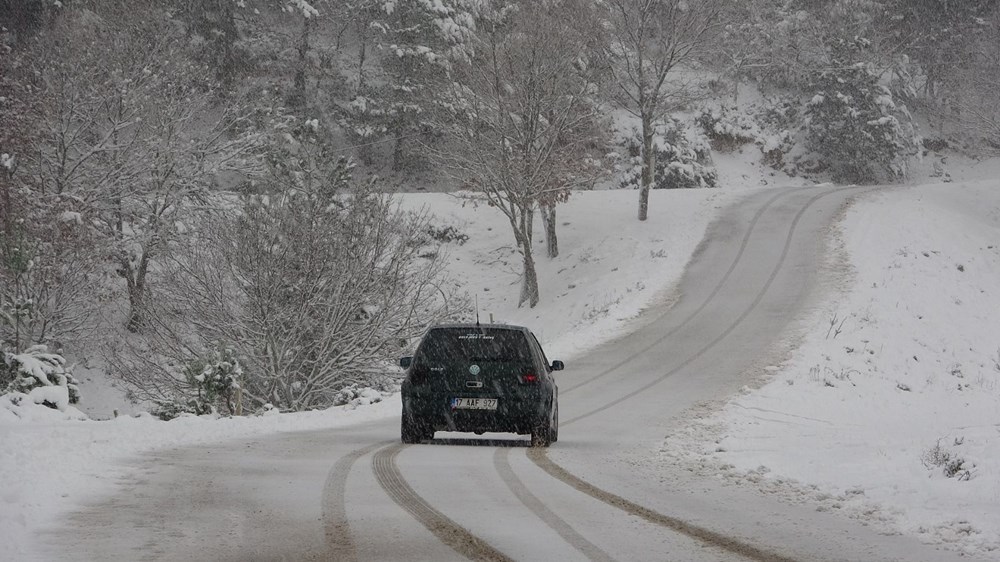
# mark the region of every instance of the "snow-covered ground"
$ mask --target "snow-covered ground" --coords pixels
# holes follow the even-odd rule
[[[762,365],[759,388],[747,390],[715,412],[708,412],[667,442],[664,461],[696,465],[702,472],[756,487],[874,523],[887,531],[913,535],[929,543],[944,544],[977,557],[1000,558],[1000,180],[888,189],[865,198],[846,213],[833,238],[827,292],[790,336],[772,365]]]
[[[671,298],[665,291],[675,284],[712,218],[720,208],[739,197],[743,190],[707,190],[652,191],[648,221],[637,221],[638,198],[634,192],[612,191],[579,192],[558,208],[558,234],[560,254],[555,260],[545,257],[545,236],[536,220],[535,255],[541,298],[537,308],[517,307],[522,265],[507,218],[500,212],[484,205],[477,207],[465,198],[444,194],[409,195],[401,199],[404,208],[414,210],[426,209],[437,217],[433,222],[439,228],[451,226],[470,237],[464,244],[452,243],[443,246],[455,290],[465,290],[478,303],[481,320],[530,326],[543,343],[549,356],[567,358],[620,334],[641,311],[652,303]]]
[[[147,414],[136,417],[122,416],[110,421],[71,421],[57,411],[38,406],[32,409],[33,420],[13,421],[10,416],[0,416],[0,543],[0,559],[18,560],[33,556],[36,532],[56,522],[57,517],[70,511],[86,499],[112,492],[117,484],[130,474],[129,459],[144,452],[289,431],[334,428],[399,414],[400,406],[397,394],[372,405],[339,407],[323,411],[220,419],[189,417],[163,422]]]
[[[1000,304],[1000,186],[996,181],[885,190],[862,200],[847,214],[834,239],[827,289],[761,375],[761,384],[700,419],[667,443],[665,461],[686,463],[737,482],[751,482],[795,500],[816,502],[820,509],[837,509],[898,531],[1000,559],[1000,513],[1000,338],[996,317]],[[550,357],[565,359],[627,330],[644,308],[671,300],[674,285],[717,210],[764,183],[744,166],[752,156],[735,154],[720,162],[723,189],[652,192],[649,222],[637,222],[635,192],[609,191],[577,193],[559,209],[559,258],[544,258],[544,234],[537,234],[541,303],[536,309],[517,309],[519,260],[508,223],[497,210],[445,194],[414,194],[401,197],[405,209],[428,208],[439,227],[453,226],[469,237],[468,242],[445,244],[452,283],[478,297],[482,319],[530,325],[539,334]],[[54,412],[28,423],[0,415],[0,540],[13,554],[30,551],[34,533],[89,497],[110,492],[128,468],[120,461],[151,450],[275,432],[336,427],[399,414],[398,398],[390,397],[375,406],[229,420],[187,418],[164,423],[149,417],[121,417],[112,421],[69,421]],[[111,411],[116,392],[93,372],[80,376],[83,412]],[[936,460],[965,461],[952,478],[945,476],[930,454],[939,445]],[[88,397],[88,383],[99,390]]]
[[[538,267],[542,301],[535,309],[517,309],[519,257],[514,253],[513,236],[505,217],[496,210],[445,194],[417,194],[401,196],[402,207],[432,212],[438,227],[453,226],[470,238],[464,244],[448,243],[441,249],[448,254],[448,269],[454,285],[478,296],[482,319],[531,325],[545,345],[551,358],[564,358],[622,332],[643,308],[665,297],[664,290],[675,283],[717,209],[739,195],[738,191],[694,190],[652,193],[649,221],[640,224],[635,218],[638,203],[634,192],[591,192],[575,194],[560,210],[560,257],[552,261],[544,257],[544,236],[538,231],[539,249]],[[123,415],[111,421],[73,421],[75,413],[63,413],[43,407],[15,408],[22,419],[0,404],[0,544],[14,554],[32,551],[33,530],[43,528],[87,498],[109,492],[128,470],[125,460],[148,451],[277,432],[337,427],[399,414],[398,394],[373,406],[336,408],[325,411],[234,419],[184,418],[164,423],[148,415],[137,417]],[[123,413],[134,411],[120,392],[95,369],[77,369],[81,398],[79,409],[95,418],[105,418],[116,409]]]

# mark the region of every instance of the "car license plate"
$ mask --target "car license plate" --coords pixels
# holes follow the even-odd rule
[[[461,398],[457,397],[451,399],[451,409],[466,409],[489,410],[496,410],[497,408],[498,399],[494,398]]]

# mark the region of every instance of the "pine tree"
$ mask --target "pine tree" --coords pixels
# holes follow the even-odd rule
[[[432,106],[435,89],[447,81],[447,74],[453,62],[467,58],[467,44],[475,29],[473,15],[479,3],[474,0],[384,0],[373,7],[367,7],[372,16],[368,26],[373,30],[372,41],[378,55],[384,80],[359,80],[358,95],[351,105],[349,130],[353,130],[359,143],[369,143],[387,137],[392,141],[392,169],[399,172],[409,163],[410,147],[416,145],[415,137],[426,139],[433,135],[425,116]]]
[[[62,410],[70,404],[78,403],[80,396],[76,380],[67,366],[65,358],[57,353],[50,353],[45,345],[37,345],[29,348],[20,353],[4,351],[0,352],[0,393],[17,392],[37,396],[36,400],[49,407]],[[35,393],[36,388],[42,390]]]
[[[863,184],[874,183],[883,179],[896,179],[905,173],[905,159],[913,151],[915,139],[909,116],[904,107],[897,106],[889,89],[879,83],[879,78],[869,63],[862,62],[859,55],[870,45],[864,39],[836,40],[831,47],[831,66],[816,73],[813,82],[814,95],[806,107],[807,146],[828,166],[835,181]]]
[[[718,175],[712,166],[709,146],[691,142],[684,133],[684,128],[678,119],[670,117],[665,124],[659,127],[653,141],[653,149],[656,153],[653,189],[717,187]],[[624,143],[629,158],[629,166],[619,184],[620,188],[639,189],[641,185],[642,163],[642,138],[639,130],[634,132]]]

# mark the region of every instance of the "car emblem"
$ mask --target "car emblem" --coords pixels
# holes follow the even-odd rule
[[[474,364],[470,366],[469,371],[473,376],[477,376],[480,372],[481,370],[479,366]]]

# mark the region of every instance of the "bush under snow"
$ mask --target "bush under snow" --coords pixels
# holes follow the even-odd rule
[[[652,189],[718,187],[718,175],[712,163],[708,142],[700,132],[686,127],[677,118],[668,118],[665,124],[657,127],[657,133],[653,139],[653,149],[655,154],[654,173]],[[625,138],[623,144],[628,156],[624,166],[619,166],[622,178],[619,184],[621,188],[636,189],[640,187],[642,172],[642,159],[641,155],[642,139],[638,131],[632,130],[630,135]]]
[[[36,345],[21,353],[3,352],[0,368],[0,385],[4,393],[0,400],[0,409],[5,417],[11,415],[15,418],[25,420],[33,420],[43,416],[48,416],[49,412],[36,412],[33,407],[40,407],[61,412],[58,418],[86,419],[85,415],[71,405],[78,403],[79,395],[77,384],[61,355],[49,352],[45,345]]]

